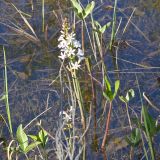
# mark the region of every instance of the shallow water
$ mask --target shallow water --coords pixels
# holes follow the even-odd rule
[[[25,124],[29,123],[32,119],[49,107],[52,107],[51,110],[40,117],[44,126],[45,126],[49,133],[55,133],[57,124],[57,120],[60,109],[60,83],[54,83],[54,85],[50,85],[53,79],[55,79],[58,74],[59,63],[57,59],[58,52],[57,47],[57,38],[58,38],[61,25],[61,16],[67,16],[70,20],[71,10],[70,5],[66,1],[62,1],[58,4],[53,0],[45,0],[45,33],[42,32],[42,25],[41,2],[34,1],[32,5],[30,1],[13,1],[16,7],[22,11],[29,14],[26,17],[36,33],[37,37],[33,34],[20,15],[13,6],[5,1],[0,0],[0,6],[1,10],[0,17],[0,44],[5,46],[7,55],[9,90],[9,98],[14,129],[15,130],[20,123]],[[135,90],[137,97],[131,101],[130,107],[140,114],[141,104],[138,88],[136,81],[137,78],[141,92],[145,92],[153,101],[156,106],[160,106],[159,96],[160,94],[159,83],[156,79],[160,77],[160,70],[159,66],[160,62],[160,5],[160,1],[144,0],[130,0],[125,2],[118,2],[117,19],[117,26],[120,23],[116,41],[121,42],[117,51],[118,61],[118,72],[121,82],[121,88],[120,92],[124,93],[127,89],[132,88]],[[127,129],[122,130],[127,125],[125,112],[119,101],[116,101],[113,110],[113,115],[111,129],[112,136],[111,140],[111,144],[113,144],[116,137],[123,137],[125,132],[127,135]],[[112,19],[113,3],[112,1],[103,0],[103,4],[98,1],[96,3],[96,7],[92,16],[102,24],[104,24]],[[103,159],[103,155],[98,152],[95,152],[98,143],[92,143],[93,131],[91,127],[88,134],[88,159]],[[105,62],[108,70],[108,74],[111,79],[115,79],[116,77],[115,70],[110,52],[105,52]],[[1,50],[0,57],[0,93],[3,94],[3,53]],[[117,159],[124,159],[124,152],[129,150],[126,148],[118,151],[111,156]],[[101,142],[103,134],[103,130],[100,132],[101,124],[98,122],[97,133],[98,138]],[[5,105],[0,101],[0,113],[5,115]],[[104,42],[108,43],[110,34],[106,33],[104,37]],[[99,116],[102,112],[101,104],[99,101],[99,109],[97,109],[97,116]],[[160,114],[151,108],[150,112],[156,117]],[[18,31],[14,29],[15,25],[20,27],[25,33]],[[28,129],[28,131],[34,132],[35,127],[31,125]],[[63,106],[67,105],[67,101],[63,101]],[[127,25],[128,19],[132,15],[131,19]],[[5,128],[4,126],[4,133],[8,134]],[[85,0],[81,3],[85,5],[86,1]],[[80,28],[79,23],[76,27]],[[144,99],[144,104],[147,104]],[[126,30],[124,31],[125,26],[126,26]],[[136,6],[136,10],[133,12]]]

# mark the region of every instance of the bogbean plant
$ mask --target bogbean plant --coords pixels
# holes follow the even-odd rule
[[[81,63],[84,58],[84,52],[82,51],[80,42],[75,38],[75,33],[72,31],[73,32],[69,33],[69,25],[66,19],[63,23],[62,27],[61,34],[58,40],[59,41],[59,45],[58,46],[60,49],[60,53],[59,57],[62,61],[67,69],[70,71],[72,78],[73,86],[77,100],[80,110],[81,117],[81,121],[83,126],[84,131],[85,129],[85,119],[83,109],[83,101],[80,88],[79,82],[77,76],[77,72],[81,66]]]
[[[57,132],[56,130],[55,141],[55,149],[56,155],[58,160],[64,160],[68,159],[71,160],[78,159],[80,158],[83,151],[84,144],[79,140],[81,136],[82,137],[81,133],[77,133],[74,123],[75,123],[75,118],[76,104],[77,103],[73,102],[73,106],[68,107],[67,111],[61,111],[59,115],[62,119],[63,120],[59,122]],[[73,100],[76,101],[76,99]]]
[[[143,136],[140,131],[142,131],[144,133],[146,140],[147,143],[149,147],[151,158],[145,153],[146,160],[147,159],[149,159],[155,160],[155,153],[153,145],[154,139],[154,138],[158,133],[160,130],[160,126],[157,122],[149,113],[146,106],[142,106],[141,113],[142,118],[141,116],[142,121],[141,122],[138,118],[134,119],[134,124],[136,124],[136,128],[131,132],[131,135],[126,138],[126,139],[129,144],[130,145],[135,148],[135,146],[136,148],[141,141],[143,144]],[[143,146],[144,151],[145,150],[145,146]]]
[[[22,126],[22,124],[20,124],[17,129],[16,134],[16,146],[14,143],[10,143],[8,147],[7,148],[7,152],[8,160],[11,160],[15,158],[11,157],[15,154],[24,154],[27,159],[29,159],[27,155],[30,151],[35,151],[36,148],[42,149],[42,152],[40,154],[42,159],[47,159],[47,155],[45,153],[45,148],[48,140],[48,136],[47,132],[43,129],[40,129],[40,130],[37,135],[27,135],[24,130]]]
[[[149,147],[151,155],[151,159],[154,160],[155,158],[153,147],[153,137],[159,132],[160,128],[157,124],[156,122],[148,112],[145,106],[142,106],[141,114],[142,116],[143,121],[141,123],[137,118],[137,128],[133,129],[130,118],[128,108],[128,104],[129,100],[135,96],[134,91],[133,89],[130,89],[127,93],[125,97],[121,96],[119,96],[120,100],[125,103],[129,122],[131,130],[131,136],[126,137],[127,142],[133,147],[136,147],[141,142],[142,138],[142,136],[140,131],[141,129],[144,133],[146,137]],[[100,54],[102,56],[101,44],[102,42],[98,40],[100,39],[102,40],[102,35],[111,24],[112,24],[112,28],[111,39],[109,45],[109,49],[112,50],[112,46],[115,40],[116,15],[117,1],[118,0],[115,0],[115,2],[113,14],[113,18],[112,22],[113,23],[109,22],[103,26],[100,25],[99,22],[93,20],[92,26],[94,31],[96,32],[95,34]],[[103,93],[104,97],[109,101],[110,105],[110,106],[106,123],[106,129],[104,137],[102,143],[101,148],[104,149],[106,141],[109,128],[111,112],[112,108],[112,102],[117,94],[117,92],[119,88],[119,81],[118,79],[115,83],[115,89],[114,93],[111,89],[111,86],[106,76],[104,76],[105,87],[105,91]],[[84,9],[81,8],[80,4],[79,4],[75,2],[77,0],[71,0],[74,8],[78,17],[82,19],[86,18],[85,14],[85,10],[89,9],[91,11],[93,10],[94,2],[92,2]],[[97,32],[99,35],[96,34]],[[148,157],[147,155],[146,158]]]
[[[28,152],[33,150],[38,146],[40,145],[44,149],[48,140],[48,137],[47,132],[43,129],[40,130],[38,134],[39,135],[33,135],[27,136],[22,127],[22,125],[21,123],[17,129],[16,135],[16,139],[17,145],[12,146],[13,143],[10,143],[8,147],[6,149],[6,144],[4,150],[7,150],[7,154],[8,160],[14,159],[12,157],[12,155],[15,153],[21,153],[25,154],[26,158],[28,158],[27,155]],[[2,115],[1,115],[3,119],[7,126],[10,133],[11,138],[13,139],[14,137],[11,120],[10,109],[9,103],[8,88],[7,70],[6,54],[5,49],[3,46],[4,60],[4,93],[2,97],[1,96],[0,101],[4,101],[6,106],[6,111],[8,119],[8,125],[7,123],[5,119],[4,119]],[[29,141],[28,137],[29,137],[33,140],[32,141],[29,145]],[[13,142],[14,140],[10,141]]]
[[[127,114],[130,127],[131,131],[132,130],[132,126],[130,116],[129,115],[128,104],[131,99],[134,98],[135,94],[133,89],[129,89],[126,95],[127,96],[119,96],[119,99],[124,103],[125,103]]]
[[[77,73],[81,66],[81,62],[84,58],[84,36],[83,23],[85,23],[85,19],[92,11],[95,5],[95,3],[93,0],[92,2],[88,4],[86,8],[82,8],[80,4],[75,0],[71,0],[73,7],[78,18],[82,20],[82,33],[81,31],[82,37],[82,50],[80,44],[75,38],[75,34],[72,30],[70,34],[69,31],[70,27],[69,29],[68,22],[67,24],[65,20],[62,27],[61,35],[58,40],[60,42],[58,46],[59,47],[61,52],[60,53],[59,58],[61,59],[62,63],[70,72],[72,76],[72,78],[73,90],[76,96],[78,105],[80,110],[81,117],[81,121],[83,128],[83,132],[85,132],[86,127],[86,123],[84,113],[84,109],[83,100],[81,92],[80,84],[78,80]],[[109,128],[111,114],[112,106],[112,102],[114,99],[116,95],[119,88],[120,82],[118,79],[115,83],[115,90],[116,91],[112,92],[110,83],[109,82],[106,76],[105,77],[105,85],[106,89],[103,93],[105,98],[109,101],[110,105],[108,116],[106,123],[106,129],[103,140],[102,145],[102,149],[104,149],[107,136]],[[100,39],[102,39],[102,35],[105,31],[111,24],[111,22],[108,23],[102,27],[97,21],[93,21],[94,25],[92,23],[92,26],[96,26],[92,29],[99,34],[100,34]],[[85,158],[85,137],[84,135],[83,147],[84,145],[83,158],[84,160]],[[97,37],[97,34],[95,34],[97,39],[99,39],[99,37]],[[103,61],[102,54],[100,52],[102,60]],[[88,70],[89,74],[90,73],[92,71]],[[103,68],[106,68],[103,64]],[[84,62],[87,62],[87,58],[86,61]],[[101,45],[98,46],[101,47]]]
[[[153,145],[153,139],[156,134],[160,131],[160,126],[154,118],[150,115],[145,106],[142,106],[141,112],[142,120],[141,122],[138,118],[134,119],[133,125],[138,125],[134,128],[133,128],[129,114],[128,107],[128,103],[135,95],[134,91],[133,89],[129,89],[125,97],[123,96],[119,96],[120,99],[124,104],[125,102],[128,118],[131,131],[130,137],[129,135],[128,137],[127,135],[126,140],[131,147],[134,148],[138,147],[138,145],[142,142],[143,138],[141,134],[141,131],[143,131],[145,135],[150,151],[151,155],[151,159],[154,160],[155,160],[155,155]],[[147,160],[148,159],[149,159],[147,154],[146,156],[145,154]],[[143,146],[144,151],[145,150],[145,146]],[[132,158],[133,160],[133,157]]]
[[[110,125],[110,121],[112,108],[112,103],[116,96],[120,85],[120,81],[118,80],[115,81],[115,88],[113,92],[111,86],[111,85],[106,75],[105,77],[105,91],[104,89],[103,94],[106,99],[109,103],[109,109],[107,118],[106,123],[106,127],[105,132],[102,143],[101,147],[103,151],[104,151],[107,138],[109,130]]]

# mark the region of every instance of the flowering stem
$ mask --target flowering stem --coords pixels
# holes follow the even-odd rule
[[[84,107],[83,106],[83,101],[81,92],[79,82],[77,78],[76,72],[75,68],[72,73],[71,71],[72,76],[74,89],[78,103],[80,109],[81,119],[82,126],[83,130],[84,133],[86,128],[84,113],[83,110]],[[86,148],[85,135],[83,138],[83,143],[84,147],[83,152],[83,160],[85,160],[85,156],[86,158],[85,153]]]
[[[81,117],[81,121],[83,128],[84,131],[86,127],[85,126],[85,119],[83,111],[83,101],[80,88],[79,83],[79,81],[77,79],[76,70],[73,70],[73,72],[71,72],[73,81],[73,84],[76,96],[80,110]]]
[[[84,27],[83,23],[84,24],[82,19],[81,26],[81,32],[82,44],[82,50],[84,53]]]

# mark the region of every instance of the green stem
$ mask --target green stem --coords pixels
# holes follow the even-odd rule
[[[44,21],[45,21],[44,18],[44,0],[42,0],[42,32],[44,32],[44,26],[45,28]]]
[[[77,70],[73,70],[73,72],[71,71],[73,82],[74,89],[78,103],[80,110],[81,117],[81,121],[83,129],[83,132],[85,132],[86,127],[85,122],[85,118],[83,110],[84,106],[83,108],[83,101],[81,92],[79,82],[77,78],[76,71]],[[83,143],[84,147],[83,152],[83,160],[87,159],[86,158],[85,152],[86,150],[85,135],[83,138]]]
[[[116,12],[117,4],[117,0],[115,0],[114,9],[113,16],[112,29],[111,38],[109,47],[110,51],[112,49],[112,45],[114,41],[115,37],[115,32],[116,18]]]
[[[13,137],[12,125],[11,121],[10,110],[8,96],[8,86],[7,73],[7,69],[6,58],[6,54],[4,46],[3,48],[4,57],[4,61],[5,75],[5,101],[7,116],[8,116],[9,128],[11,137]]]

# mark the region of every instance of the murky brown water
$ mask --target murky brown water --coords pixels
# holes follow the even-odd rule
[[[57,120],[60,109],[60,83],[55,83],[50,85],[52,81],[58,74],[60,65],[57,57],[58,53],[57,46],[57,40],[62,22],[62,18],[67,17],[72,20],[72,12],[69,2],[62,0],[45,0],[45,21],[44,32],[42,32],[42,10],[41,1],[12,1],[16,8],[6,1],[0,0],[0,44],[5,46],[7,54],[9,89],[9,97],[14,129],[21,123],[26,124],[48,107],[52,107],[52,109],[39,118],[50,134],[51,133],[55,134]],[[115,45],[120,44],[119,48],[117,52],[118,57],[119,75],[121,82],[121,93],[130,88],[134,88],[138,96],[132,102],[130,106],[135,112],[140,113],[141,103],[138,93],[138,89],[136,81],[136,77],[138,78],[141,91],[146,93],[153,101],[156,106],[160,105],[159,97],[160,93],[159,87],[160,67],[159,69],[160,59],[160,1],[144,0],[130,0],[125,2],[118,2],[117,19],[117,26],[120,24]],[[128,149],[121,150],[122,146],[124,149],[127,145],[124,141],[124,135],[128,133],[128,125],[126,121],[126,112],[122,105],[116,100],[114,104],[112,119],[110,144],[108,150],[113,151],[112,157],[120,159],[125,159],[124,157],[128,155]],[[104,121],[98,121],[95,135],[92,125],[89,130],[88,137],[88,159],[103,159],[103,157],[98,151],[103,134]],[[96,7],[92,16],[102,24],[112,19],[113,3],[112,1],[103,0],[103,4],[96,0]],[[108,69],[108,74],[111,79],[115,79],[115,74],[114,67],[110,53],[105,52],[105,62]],[[3,55],[1,49],[0,58],[0,93],[3,94]],[[100,119],[103,110],[101,101],[101,97],[97,97],[98,106],[97,111],[97,119]],[[25,23],[20,13],[27,18],[35,33]],[[5,105],[0,101],[0,113],[5,115]],[[110,34],[106,33],[104,37],[104,43],[108,42]],[[160,115],[152,109],[152,114],[155,116]],[[28,131],[34,131],[36,128],[31,126]],[[85,98],[89,101],[89,91]],[[127,25],[128,19],[132,15],[131,19]],[[77,30],[81,27],[77,24]],[[18,13],[18,9],[23,12]],[[137,156],[142,153],[137,152]],[[64,100],[63,105],[67,104]],[[3,131],[6,133],[5,126]],[[131,115],[134,114],[131,110]],[[87,90],[84,91],[86,95]],[[85,47],[89,50],[90,48]]]

